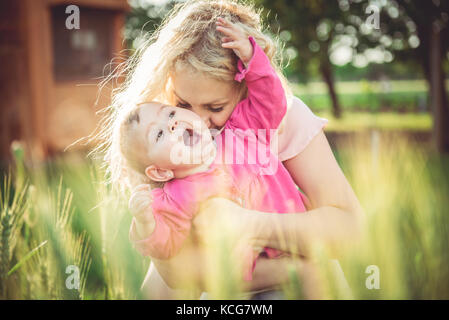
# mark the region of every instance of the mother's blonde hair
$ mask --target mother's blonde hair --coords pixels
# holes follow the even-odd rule
[[[179,2],[166,17],[156,31],[149,36],[129,59],[122,65],[120,74],[110,76],[106,80],[125,75],[125,80],[118,88],[113,91],[112,104],[107,109],[108,113],[101,123],[99,137],[103,142],[97,146],[96,151],[104,151],[109,181],[113,183],[128,181],[132,185],[144,182],[144,176],[131,171],[120,151],[119,143],[120,139],[120,125],[123,121],[123,117],[136,105],[148,101],[156,101],[173,104],[172,92],[170,84],[170,73],[181,66],[206,75],[220,81],[233,82],[236,86],[240,86],[240,93],[244,96],[246,89],[245,83],[239,84],[233,80],[237,69],[237,58],[231,49],[221,48],[221,35],[216,29],[216,17],[223,17],[243,28],[249,36],[252,36],[267,55],[281,80],[289,101],[291,96],[291,92],[281,71],[282,56],[271,38],[263,32],[260,17],[260,10],[256,10],[253,5],[245,2],[233,0],[218,0],[214,1],[198,0]]]

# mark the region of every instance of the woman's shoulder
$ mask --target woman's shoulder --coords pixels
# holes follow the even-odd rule
[[[279,132],[278,150],[279,160],[284,161],[294,157],[303,151],[312,139],[325,127],[328,122],[328,120],[315,115],[309,107],[298,97],[292,96],[288,102],[289,107]]]
[[[307,126],[309,127],[314,125],[317,121],[321,123],[325,122],[326,124],[329,120],[316,116],[312,111],[301,99],[295,96],[291,96],[288,106],[287,117],[294,120],[299,122],[303,126]]]

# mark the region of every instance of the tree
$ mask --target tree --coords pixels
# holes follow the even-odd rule
[[[314,64],[318,65],[318,70],[327,86],[332,103],[333,115],[337,118],[341,116],[341,109],[335,87],[334,80],[333,67],[329,58],[330,51],[334,38],[339,32],[336,27],[339,22],[345,19],[346,13],[339,8],[339,1],[309,0],[294,1],[292,0],[259,0],[255,3],[262,5],[266,13],[266,19],[269,23],[273,31],[279,31],[281,36],[286,43],[290,50],[294,49],[298,56],[297,58],[292,60],[292,67],[298,74],[306,75],[310,73],[309,65]]]
[[[161,24],[162,20],[165,16],[179,0],[156,1],[132,0],[130,2],[131,10],[127,17],[124,33],[124,38],[128,43],[128,48],[134,48],[138,47],[141,37],[145,37],[147,33],[152,33]]]
[[[449,2],[437,0],[424,2],[415,0],[398,0],[397,2],[407,15],[417,25],[417,33],[420,40],[421,44],[413,53],[421,63],[427,80],[429,84],[429,90],[434,119],[434,138],[436,143],[437,149],[441,152],[449,153],[449,107],[445,84],[445,76],[443,70],[443,61],[449,49]]]
[[[353,0],[349,3],[354,10],[363,10],[369,5],[378,6],[380,13],[380,22],[379,29],[366,32],[360,32],[358,37],[359,41],[356,50],[361,53],[370,47],[379,47],[394,54],[395,61],[412,62],[419,64],[429,85],[429,95],[433,113],[434,125],[434,140],[438,151],[448,153],[449,149],[449,104],[445,84],[444,61],[449,49],[449,1],[435,0],[431,1],[409,0],[391,0],[381,5],[378,1],[366,1],[362,2]],[[363,31],[362,23],[356,19],[348,20],[356,28]]]

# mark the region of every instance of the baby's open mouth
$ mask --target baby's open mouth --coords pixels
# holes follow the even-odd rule
[[[183,137],[183,141],[185,145],[191,147],[197,144],[201,139],[201,135],[197,134],[193,129],[187,128],[184,130]]]

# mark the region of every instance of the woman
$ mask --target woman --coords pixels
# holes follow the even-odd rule
[[[211,199],[194,221],[195,232],[199,238],[205,238],[214,223],[220,224],[221,219],[220,215],[234,215],[233,225],[236,229],[235,235],[251,232],[250,237],[256,240],[258,245],[290,251],[293,243],[297,249],[297,253],[305,258],[301,260],[282,259],[274,260],[266,260],[258,264],[248,290],[253,291],[270,289],[288,280],[287,265],[293,263],[300,271],[309,275],[301,277],[311,282],[308,298],[322,298],[320,288],[313,288],[316,284],[313,263],[306,259],[312,246],[317,243],[323,243],[338,258],[339,248],[358,236],[363,218],[359,202],[335,159],[320,125],[311,125],[311,123],[323,123],[322,119],[317,118],[301,100],[295,97],[286,116],[286,121],[279,136],[279,156],[297,184],[307,197],[307,214],[287,214],[279,215],[248,211],[225,199]],[[143,290],[146,297],[153,299],[166,299],[185,296],[185,292],[178,292],[174,289],[189,287],[193,275],[198,275],[194,281],[201,287],[204,283],[201,270],[202,250],[192,242],[179,255],[168,261],[154,260],[144,281]],[[279,225],[285,237],[281,239],[273,225]],[[340,266],[334,265],[335,271],[342,277]],[[193,95],[201,95],[200,89]]]
[[[231,94],[235,89],[244,94],[246,88],[244,84],[236,86],[234,79],[237,61],[233,51],[222,46],[222,40],[215,22],[217,17],[225,16],[242,28],[257,41],[271,61],[283,83],[291,106],[280,129],[278,154],[295,182],[305,194],[308,199],[306,203],[307,213],[275,215],[261,212],[252,212],[224,199],[213,199],[208,202],[194,221],[195,232],[179,254],[167,261],[154,260],[145,281],[144,289],[149,298],[169,298],[173,293],[166,284],[172,287],[205,289],[203,262],[208,247],[195,242],[194,238],[202,239],[206,244],[208,230],[221,223],[224,216],[233,218],[233,227],[236,232],[229,235],[237,245],[248,240],[259,246],[266,246],[290,252],[304,258],[293,262],[301,272],[314,274],[313,265],[308,257],[314,244],[324,245],[337,255],[341,246],[357,236],[362,218],[361,208],[355,195],[337,163],[322,130],[327,121],[314,116],[299,98],[292,97],[286,80],[283,76],[276,58],[276,46],[262,31],[259,14],[250,6],[233,1],[207,1],[201,0],[182,3],[177,6],[139,54],[132,58],[127,81],[114,97],[112,119],[107,119],[104,135],[111,143],[106,157],[113,180],[118,180],[123,172],[123,162],[114,143],[114,125],[118,113],[137,103],[154,100],[189,109],[201,116],[211,129],[221,129],[238,101],[230,101]],[[246,289],[250,291],[272,287],[287,280],[286,266],[293,260],[285,259],[267,260],[257,264],[253,279]],[[280,239],[278,231],[285,237]],[[308,297],[316,297],[315,292]],[[246,235],[244,239],[238,237]]]

